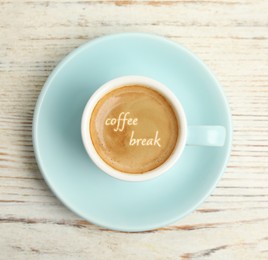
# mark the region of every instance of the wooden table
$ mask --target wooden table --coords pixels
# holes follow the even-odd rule
[[[117,1],[97,0],[63,1],[59,0],[49,1],[11,1],[0,0],[0,259],[76,259],[251,259],[268,259],[268,1],[217,0],[209,1],[174,0],[164,1]],[[162,35],[187,47],[204,60],[221,82],[230,104],[233,120],[234,134],[232,154],[224,176],[213,193],[201,207],[191,214],[173,225],[150,232],[138,233],[128,233],[116,232],[100,228],[81,219],[66,208],[59,202],[48,188],[39,172],[33,152],[31,127],[34,108],[37,98],[46,79],[57,63],[74,48],[89,40],[102,35],[127,31],[146,32]]]

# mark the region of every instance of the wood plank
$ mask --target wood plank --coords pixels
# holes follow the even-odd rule
[[[77,1],[59,0],[47,1],[35,0],[29,1],[1,0],[0,5],[0,248],[1,252],[0,259],[59,259],[200,259],[268,259],[268,83],[268,2],[264,0],[249,1],[233,0],[215,0],[207,1],[179,0],[145,1],[81,0]],[[231,108],[234,132],[232,154],[224,175],[211,196],[194,212],[175,224],[153,231],[132,234],[112,231],[98,227],[83,220],[64,207],[48,188],[39,171],[34,156],[31,137],[32,120],[35,103],[45,80],[56,65],[66,54],[87,41],[103,35],[130,31],[148,32],[164,36],[188,48],[201,58],[216,75],[224,90]]]

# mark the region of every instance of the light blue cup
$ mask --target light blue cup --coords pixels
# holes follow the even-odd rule
[[[34,149],[38,165],[46,182],[61,202],[74,212],[90,222],[109,229],[124,231],[141,231],[155,229],[175,222],[188,214],[198,207],[211,193],[222,175],[226,166],[231,149],[232,130],[231,125],[231,115],[227,103],[220,85],[208,68],[195,56],[189,51],[176,43],[162,37],[148,34],[136,33],[125,33],[102,37],[88,42],[75,50],[62,60],[50,75],[43,88],[36,105],[33,123],[33,139]],[[190,126],[215,125],[224,127],[226,132],[224,146],[186,145],[179,159],[165,174],[151,180],[142,182],[128,182],[116,179],[103,172],[89,158],[84,148],[81,136],[81,119],[83,111],[88,100],[99,87],[112,79],[128,75],[138,75],[148,77],[160,82],[170,89],[180,102]],[[194,144],[209,140],[199,135],[207,135],[207,129],[198,129],[198,135],[194,134],[195,129],[191,128],[188,132],[188,141]]]
[[[103,171],[113,177],[127,181],[143,181],[150,180],[161,175],[169,170],[179,159],[182,154],[186,144],[188,145],[220,147],[224,145],[226,133],[225,127],[216,125],[212,126],[208,125],[191,126],[187,125],[187,119],[185,115],[183,107],[171,90],[161,83],[153,79],[142,76],[132,76],[125,76],[113,79],[101,86],[90,98],[85,107],[81,122],[81,133],[84,146],[89,156],[96,165]],[[179,136],[173,152],[167,160],[163,164],[156,168],[147,172],[144,172],[140,174],[131,174],[126,172],[122,172],[114,168],[113,168],[102,159],[97,152],[93,144],[91,137],[91,133],[89,130],[90,120],[95,107],[102,98],[111,91],[124,86],[134,86],[139,85],[148,87],[157,91],[166,98],[174,109],[180,128]]]

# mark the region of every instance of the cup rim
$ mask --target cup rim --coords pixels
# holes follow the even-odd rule
[[[185,113],[181,104],[173,92],[165,85],[151,78],[143,76],[131,75],[118,77],[105,83],[95,91],[88,101],[83,111],[81,123],[81,130],[82,140],[87,153],[91,159],[102,171],[111,176],[120,180],[136,182],[150,180],[163,174],[169,170],[177,161],[181,155],[186,144],[187,124]],[[89,127],[92,113],[99,100],[105,95],[115,89],[122,87],[127,85],[140,85],[154,89],[164,96],[172,106],[178,120],[180,129],[180,134],[175,147],[169,158],[162,164],[156,168],[144,173],[139,173],[135,174],[123,172],[115,169],[106,163],[98,154],[92,142]]]

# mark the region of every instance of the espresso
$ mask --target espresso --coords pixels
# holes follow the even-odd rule
[[[131,85],[118,88],[108,93],[99,100],[94,109],[91,118],[89,128],[93,145],[101,158],[104,161],[113,168],[122,172],[135,174],[144,173],[154,169],[163,164],[170,156],[175,148],[179,133],[179,127],[177,118],[172,107],[165,97],[158,92],[148,87],[137,85]]]

